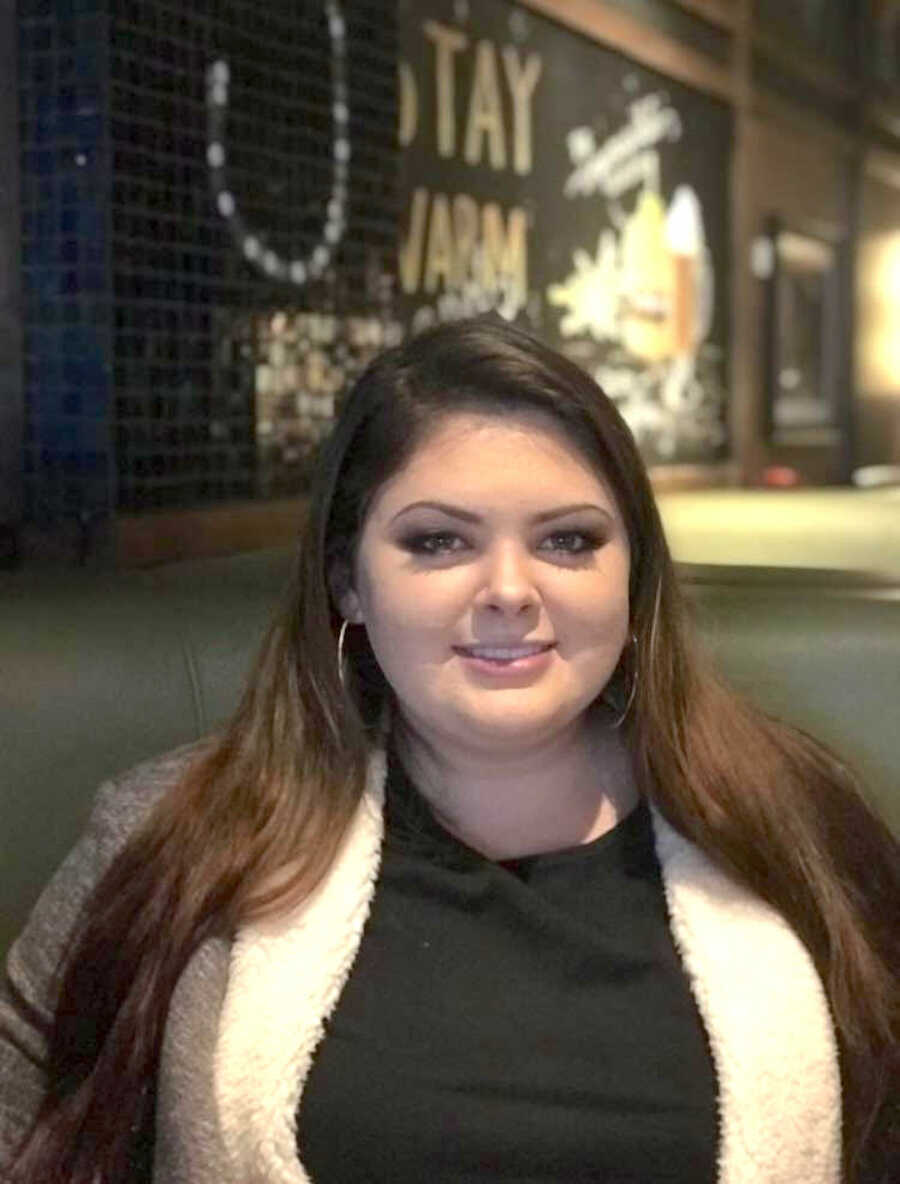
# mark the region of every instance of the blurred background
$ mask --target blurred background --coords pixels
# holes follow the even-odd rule
[[[0,935],[2,951],[82,825],[97,785],[113,771],[206,734],[230,713],[285,576],[304,509],[312,459],[351,381],[378,351],[437,321],[491,310],[539,335],[593,373],[628,422],[643,452],[703,641],[737,690],[843,753],[899,828],[896,704],[900,698],[900,0],[190,0],[0,0]]]
[[[676,558],[689,563],[773,564],[900,573],[900,2],[892,0],[243,0],[0,0],[0,567],[117,569],[276,547],[294,539],[313,455],[348,384],[376,352],[433,322],[491,309],[536,332],[592,372],[629,421],[650,467]]]

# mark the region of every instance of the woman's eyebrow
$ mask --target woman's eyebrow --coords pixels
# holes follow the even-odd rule
[[[483,520],[480,516],[464,509],[439,501],[425,500],[415,502],[405,507],[392,517],[391,522],[410,511],[419,508],[426,508],[438,510],[448,515],[473,524],[480,524]],[[557,507],[551,510],[539,512],[529,520],[535,524],[576,512],[588,510],[596,511],[607,517],[611,517],[610,510],[593,503],[578,503]]]

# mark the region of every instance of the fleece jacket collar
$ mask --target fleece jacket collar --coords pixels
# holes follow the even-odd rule
[[[718,1084],[719,1123],[718,1184],[838,1184],[840,1179],[841,1095],[836,1042],[825,993],[808,952],[785,921],[763,902],[724,875],[699,849],[683,838],[653,809],[654,838],[662,872],[672,932],[709,1038]],[[246,926],[237,936],[232,947],[214,1062],[214,1087],[218,1124],[232,1178],[247,1184],[307,1184],[311,1179],[297,1154],[296,1114],[315,1051],[353,965],[375,891],[381,855],[386,768],[386,749],[378,746],[371,755],[365,791],[337,859],[316,892],[292,912],[275,920]]]

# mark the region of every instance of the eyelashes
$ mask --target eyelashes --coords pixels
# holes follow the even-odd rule
[[[441,557],[460,553],[468,545],[455,531],[436,531],[418,532],[404,537],[401,541],[401,547],[415,555],[425,557]],[[563,540],[577,541],[578,545],[574,549],[568,546],[551,546],[550,550],[575,558],[588,555],[600,548],[607,541],[605,536],[593,530],[562,530],[552,532],[547,536],[545,542]],[[463,543],[463,547],[447,546],[446,542],[455,540]]]

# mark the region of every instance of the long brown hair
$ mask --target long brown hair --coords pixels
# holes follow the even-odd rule
[[[347,690],[338,678],[336,591],[350,576],[367,510],[377,491],[409,458],[442,415],[462,408],[502,414],[530,408],[549,413],[615,492],[631,544],[630,609],[638,656],[637,694],[624,723],[640,786],[674,827],[785,916],[809,949],[826,989],[838,1035],[844,1088],[845,1177],[861,1182],[863,1161],[896,1167],[899,1135],[888,1110],[900,1087],[900,943],[896,923],[900,893],[900,846],[869,807],[841,762],[808,737],[759,713],[725,687],[702,660],[690,629],[646,471],[630,433],[611,402],[579,367],[497,318],[482,318],[432,329],[376,360],[350,391],[316,461],[291,587],[263,646],[240,707],[222,733],[200,749],[188,773],[160,802],[103,876],[86,909],[62,972],[49,1052],[47,1096],[17,1162],[14,1180],[111,1184],[135,1179],[130,1163],[152,1128],[155,1081],[169,1000],[185,964],[201,942],[301,900],[326,873],[358,802],[381,710],[392,694],[363,635],[352,646]]]

